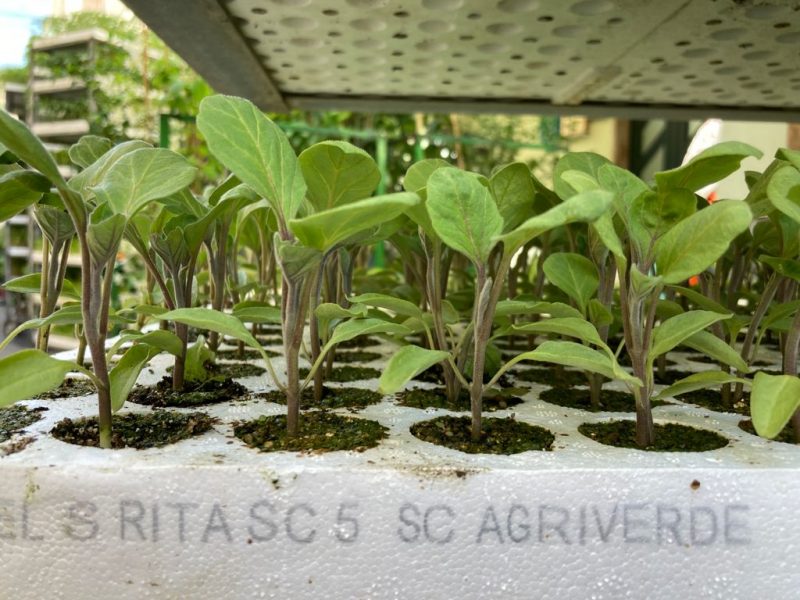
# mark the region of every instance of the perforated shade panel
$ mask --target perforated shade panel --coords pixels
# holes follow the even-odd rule
[[[128,0],[129,6],[220,92],[248,96],[266,109],[284,110],[288,107],[393,110],[472,110],[512,112],[556,112],[632,116],[691,117],[707,115],[786,120],[800,120],[800,1],[794,0],[447,0],[172,0],[167,2]]]

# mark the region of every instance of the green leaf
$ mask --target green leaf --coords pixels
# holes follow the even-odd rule
[[[202,308],[180,308],[157,315],[151,315],[157,319],[178,322],[194,327],[203,331],[207,330],[216,332],[243,342],[249,346],[261,350],[261,346],[238,318],[212,309]]]
[[[755,375],[750,397],[751,414],[754,427],[756,431],[760,436],[771,439],[777,436],[783,429],[800,406],[800,377],[788,375],[770,375],[760,372]]]
[[[442,159],[436,158],[425,159],[415,162],[407,171],[403,179],[403,186],[406,191],[418,193],[425,188],[432,173],[441,168],[454,168],[451,164]]]
[[[625,261],[625,253],[620,239],[615,229],[613,216],[610,212],[602,215],[596,220],[591,223],[591,227],[597,235],[604,246],[615,256],[618,261]]]
[[[44,236],[49,240],[52,245],[57,246],[72,238],[75,233],[74,225],[69,215],[62,208],[40,203],[35,205],[33,209],[34,217]]]
[[[760,158],[762,154],[759,150],[750,145],[738,142],[723,142],[710,147],[680,167],[660,173],[656,173],[655,178],[657,187],[661,192],[669,189],[684,188],[693,191],[697,191],[705,186],[719,181],[737,170],[743,158],[752,157]]]
[[[673,397],[690,392],[718,385],[729,383],[741,383],[747,385],[751,384],[749,380],[743,379],[722,371],[705,371],[693,374],[677,381],[668,387],[660,391],[654,398],[656,400]]]
[[[763,263],[768,265],[777,273],[785,277],[800,281],[800,261],[796,260],[761,255],[758,260]]]
[[[283,274],[290,279],[296,279],[316,269],[323,257],[323,253],[314,248],[308,247],[297,243],[281,240],[279,234],[276,233],[274,237],[274,246]]]
[[[586,313],[588,303],[599,287],[599,277],[596,266],[587,258],[579,254],[559,252],[551,255],[544,261],[543,269],[549,281],[577,303],[581,312]]]
[[[696,310],[683,313],[667,319],[653,330],[651,346],[649,354],[653,360],[657,357],[671,350],[696,333],[721,320],[730,318],[731,314],[724,315],[713,311]]]
[[[272,306],[264,305],[235,306],[232,312],[233,316],[245,323],[282,323],[281,312],[279,307]]]
[[[353,318],[365,317],[368,311],[366,306],[358,305],[349,308],[345,308],[335,303],[322,303],[316,309],[314,313],[318,320],[322,339],[327,340],[330,333],[330,324],[335,321]]]
[[[95,215],[103,214],[100,209],[96,209],[89,224],[87,234],[87,244],[92,258],[96,265],[102,266],[117,254],[127,223],[126,215],[114,214],[104,219],[100,218],[95,222]]]
[[[325,252],[361,231],[375,227],[396,217],[421,201],[415,193],[399,192],[370,198],[316,213],[301,219],[294,219],[289,222],[289,228],[305,246]]]
[[[483,265],[487,262],[491,251],[495,244],[494,238],[502,233],[503,221],[497,206],[488,189],[469,173],[456,169],[439,169],[432,174],[428,181],[426,206],[434,229],[439,237],[450,247],[463,254],[477,265]]]
[[[628,375],[612,362],[611,358],[606,354],[578,343],[565,341],[546,341],[532,351],[523,353],[513,358],[506,366],[510,366],[524,360],[531,360],[558,364],[600,374],[610,379],[638,380]]]
[[[632,227],[645,229],[647,235],[638,235],[639,240],[651,237],[659,237],[675,224],[690,216],[696,212],[697,200],[695,194],[690,190],[679,188],[656,192],[648,191],[642,194],[634,200],[629,213]]]
[[[35,329],[51,325],[73,325],[82,323],[82,314],[80,305],[76,304],[69,304],[47,316],[49,317],[31,319],[21,324],[12,331],[9,334],[0,344],[0,351],[4,348],[18,335],[24,331]]]
[[[577,338],[585,342],[605,348],[607,347],[600,337],[594,325],[582,318],[552,318],[530,323],[512,326],[512,330],[516,333],[530,334],[547,333],[562,335]]]
[[[613,196],[611,193],[601,190],[593,190],[575,195],[565,201],[542,214],[531,218],[514,230],[494,239],[505,244],[504,252],[508,255],[514,253],[527,242],[552,229],[574,222],[591,222],[596,220],[609,210]]]
[[[127,154],[139,149],[148,148],[152,146],[141,140],[131,140],[116,145],[106,152],[98,159],[78,174],[72,177],[68,183],[69,188],[82,194],[87,193],[90,188],[99,184],[103,179],[107,171],[119,160]]]
[[[800,223],[800,172],[792,166],[787,165],[778,169],[774,174],[770,180],[767,187],[767,197],[773,206],[796,222]]]
[[[202,382],[209,379],[209,373],[205,366],[208,363],[213,361],[215,357],[215,353],[206,346],[205,336],[199,335],[196,342],[187,348],[185,364],[185,379],[190,382]]]
[[[54,186],[61,189],[66,188],[66,182],[60,173],[58,167],[51,154],[25,124],[4,110],[0,109],[0,142],[17,157],[50,180]]]
[[[183,156],[164,148],[140,148],[124,155],[109,168],[99,184],[91,188],[101,203],[105,201],[115,214],[123,214],[130,218],[151,201],[166,197],[186,187],[193,182],[197,171]]]
[[[515,228],[526,219],[534,216],[534,199],[536,195],[536,187],[529,167],[523,163],[512,163],[502,168],[492,175],[490,179],[489,188],[503,221],[503,234]]]
[[[731,200],[717,202],[679,222],[663,235],[655,244],[655,254],[658,271],[666,284],[679,283],[701,272],[716,261],[725,252],[732,241],[749,227],[752,217],[749,207],[744,202]]]
[[[614,316],[607,306],[595,298],[592,298],[587,305],[587,315],[591,323],[596,327],[610,326],[614,321]]]
[[[407,335],[412,331],[404,326],[399,324],[391,323],[381,319],[368,318],[366,319],[354,319],[345,322],[336,327],[326,347],[341,343],[362,335],[366,335],[374,333],[392,335]]]
[[[626,222],[628,214],[635,200],[643,194],[651,191],[649,186],[635,175],[626,169],[607,162],[599,168],[597,174],[600,187],[615,194],[615,205],[617,210]]]
[[[563,183],[569,186],[577,193],[597,189],[599,184],[595,176],[578,170],[569,170],[561,173],[561,179]]]
[[[48,180],[35,172],[22,170],[14,170],[0,177],[0,222],[15,216],[40,199],[44,193],[50,191],[50,185]]]
[[[723,340],[709,332],[705,331],[699,331],[683,341],[683,344],[718,361],[723,364],[731,366],[744,373],[748,373],[749,369],[747,364],[735,350]]]
[[[572,317],[580,319],[584,317],[578,310],[564,303],[556,302],[509,300],[502,300],[497,303],[495,313],[495,317],[502,317],[514,315],[537,315],[544,314],[554,317]]]
[[[217,95],[204,98],[200,104],[197,125],[207,142],[211,153],[243,182],[251,186],[259,195],[268,200],[284,222],[295,217],[303,202],[306,192],[306,186],[299,162],[284,132],[248,100],[230,96]]]
[[[393,394],[412,378],[428,368],[447,359],[450,354],[447,352],[427,349],[412,345],[407,345],[395,352],[387,363],[380,378],[378,390],[383,394]]]
[[[2,393],[0,393],[0,407],[8,406],[20,400],[27,399],[57,387],[63,382],[65,375],[76,368],[74,364],[52,358],[40,350],[29,349],[20,351],[0,359],[0,381],[2,381]]]
[[[112,410],[115,412],[121,409],[128,397],[142,369],[152,357],[159,353],[158,349],[145,345],[135,345],[126,351],[109,374]]]
[[[570,152],[561,157],[556,164],[553,175],[554,187],[556,194],[565,201],[580,192],[576,189],[561,176],[568,171],[578,171],[588,175],[596,180],[598,179],[599,171],[604,165],[610,164],[609,160],[599,154],[588,152]]]
[[[41,289],[41,273],[31,273],[10,280],[0,286],[11,292],[27,294],[30,293],[39,293]],[[61,297],[68,298],[74,300],[80,300],[80,290],[70,281],[65,279],[62,286]]]
[[[341,141],[324,141],[315,144],[303,151],[298,158],[304,179],[308,187],[307,197],[317,211],[322,211],[370,197],[380,183],[381,173],[372,157],[365,151],[347,142]]]
[[[678,293],[702,309],[718,312],[724,314],[728,314],[731,312],[726,307],[710,299],[703,294],[690,288],[679,286],[672,286]]]
[[[111,141],[107,138],[94,135],[85,135],[69,148],[68,153],[71,161],[76,165],[84,169],[96,161],[112,147]]]
[[[363,304],[369,306],[386,309],[400,315],[422,319],[423,312],[418,306],[406,300],[383,294],[375,293],[367,293],[351,297],[349,301],[354,304]]]

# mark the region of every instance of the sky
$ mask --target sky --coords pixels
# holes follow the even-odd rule
[[[0,0],[0,67],[13,66],[22,66],[25,61],[26,46],[31,35],[37,32],[37,26],[41,19],[51,13],[53,4],[52,0]]]

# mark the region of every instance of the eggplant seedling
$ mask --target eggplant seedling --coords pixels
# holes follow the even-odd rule
[[[0,142],[55,188],[71,220],[80,245],[81,267],[81,309],[84,334],[92,357],[93,379],[98,391],[100,447],[110,448],[112,410],[121,406],[135,379],[130,373],[137,374],[151,354],[146,346],[134,346],[110,374],[105,353],[109,322],[113,269],[124,232],[131,219],[151,202],[168,196],[182,189],[194,180],[196,170],[183,157],[169,150],[152,148],[144,142],[125,142],[108,150],[67,183],[50,154],[26,126],[4,111],[0,111]],[[42,356],[26,354],[15,361],[42,362]]]

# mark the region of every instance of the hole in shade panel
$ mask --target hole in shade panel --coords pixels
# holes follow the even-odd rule
[[[655,57],[650,60],[651,63],[656,64],[662,63],[664,62],[664,58],[660,57]]]
[[[497,5],[497,8],[501,11],[509,13],[521,13],[535,11],[539,6],[539,2],[536,0],[500,0]]]
[[[333,30],[328,32],[328,37],[336,38],[341,36],[341,33],[337,31]]]
[[[697,48],[693,49],[690,49],[683,52],[682,55],[687,58],[700,58],[708,56],[713,54],[714,50],[710,48]]]
[[[467,34],[463,35],[461,35],[459,36],[459,40],[464,41],[471,41],[475,39],[475,36]]]
[[[467,15],[467,19],[474,20],[480,19],[481,18],[481,14],[477,12],[472,12]]]
[[[448,22],[439,20],[431,20],[420,23],[419,27],[423,32],[431,34],[443,34],[454,30],[455,26],[452,22]]]
[[[751,77],[747,75],[741,75],[743,76],[739,76],[735,79],[738,81],[747,81],[751,79]]]
[[[711,19],[707,21],[704,23],[708,26],[714,26],[718,25],[722,23],[722,20],[718,19]]]
[[[614,10],[616,8],[615,3],[609,0],[584,0],[574,4],[570,8],[571,12],[584,16],[593,16]]]
[[[555,18],[549,15],[545,15],[540,17],[537,20],[540,22],[552,22]]]
[[[564,76],[568,73],[567,72],[563,70],[558,70],[560,71],[556,71],[555,74],[557,76]]]
[[[609,18],[606,22],[607,25],[611,26],[616,25],[621,23],[625,20],[624,19],[620,17],[611,17],[613,18]]]
[[[582,57],[578,56],[573,56],[569,58],[570,63],[571,62],[580,62],[582,59]]]
[[[510,59],[513,60],[521,60],[524,58],[523,55],[519,54],[513,54],[515,55],[511,55]]]
[[[371,18],[363,18],[361,19],[357,19],[350,22],[351,27],[360,31],[375,33],[384,30],[386,27],[386,23],[382,20]]]
[[[409,36],[407,34],[402,32],[397,32],[399,33],[395,33],[393,36],[394,39],[405,39]]]
[[[267,14],[268,10],[260,7],[256,7],[251,9],[251,13],[258,15],[263,15]]]
[[[395,57],[399,57],[404,55],[404,52],[399,50],[394,50],[396,51],[392,51],[391,56]]]
[[[740,37],[745,34],[747,30],[743,28],[732,28],[713,32],[710,36],[712,38],[719,41],[724,41],[736,39]]]
[[[778,22],[780,23],[776,23],[772,26],[776,29],[782,29],[787,28],[791,26],[791,24],[787,22]]]
[[[276,4],[285,6],[300,7],[308,6],[311,2],[311,0],[271,0]]]
[[[602,43],[602,40],[598,39],[590,39],[586,41],[587,45],[598,45]]]
[[[278,33],[276,31],[267,29],[262,31],[262,35],[266,36],[270,36],[275,35]]]
[[[521,40],[525,43],[536,43],[538,40],[538,38],[528,36],[530,37],[526,37]]]
[[[422,5],[426,8],[433,10],[449,10],[451,11],[460,9],[463,5],[463,0],[423,0]]]
[[[331,54],[335,55],[339,55],[343,54],[344,51],[340,49],[333,49],[331,52]]]
[[[736,66],[725,66],[714,70],[714,73],[720,75],[727,75],[739,72],[740,68]]]
[[[691,41],[687,40],[680,40],[676,42],[675,41],[675,46],[678,47],[683,47],[691,45]]]
[[[326,16],[337,16],[339,13],[339,11],[334,9],[326,9],[322,11],[322,14]]]
[[[358,8],[381,8],[387,6],[391,0],[347,0],[347,3],[352,6]]]
[[[747,49],[748,48],[753,47],[754,44],[750,42],[746,42],[745,43],[741,43],[738,47],[743,49]]]
[[[709,60],[708,64],[713,66],[714,65],[718,65],[723,64],[724,61],[719,59],[715,59],[710,61]]]
[[[410,14],[406,11],[397,11],[392,15],[398,18],[406,18],[410,16]]]
[[[494,23],[486,27],[486,30],[490,33],[496,35],[513,35],[518,33],[522,31],[522,26],[518,24],[512,23]]]
[[[769,75],[775,77],[784,77],[796,73],[797,71],[796,69],[788,68],[783,68],[785,69],[780,69],[770,72]]]
[[[759,51],[749,52],[742,55],[742,59],[750,61],[759,61],[764,59],[772,55],[772,51],[766,50]]]

